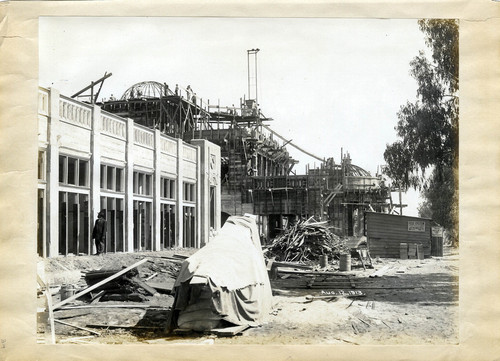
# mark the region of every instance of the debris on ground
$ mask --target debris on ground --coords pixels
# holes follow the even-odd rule
[[[187,334],[168,334],[166,330],[174,299],[172,289],[184,259],[199,250],[193,249],[177,249],[152,252],[107,254],[103,256],[60,257],[40,260],[45,266],[45,274],[40,273],[38,310],[39,315],[37,343],[86,344],[178,343],[191,344],[363,344],[371,343],[382,344],[406,343],[411,344],[458,343],[458,253],[446,249],[447,253],[443,258],[411,259],[406,260],[373,258],[374,271],[360,265],[347,272],[337,271],[335,261],[325,268],[319,267],[317,261],[302,263],[270,258],[266,270],[277,275],[272,281],[273,307],[265,315],[261,326],[243,329],[222,326],[219,333],[191,332]],[[132,271],[128,271],[118,277],[63,305],[58,304],[143,259],[148,259]],[[136,301],[125,300],[126,296],[136,293],[141,298]],[[120,300],[109,300],[115,294]]]
[[[41,271],[41,277],[53,281],[59,279],[65,283],[57,284],[41,282],[38,290],[39,302],[39,330],[41,343],[67,342],[76,343],[88,343],[92,340],[78,337],[96,337],[100,339],[124,332],[135,334],[160,331],[165,329],[173,299],[170,293],[183,261],[187,256],[168,253],[170,254],[163,256],[145,254],[140,257],[136,254],[110,254],[99,257],[87,257],[51,259],[44,260],[48,265],[49,273]],[[53,276],[52,268],[57,272],[73,273],[78,272],[79,278],[58,278]],[[51,300],[50,305],[44,301],[48,296]],[[53,333],[53,342],[49,337]]]
[[[349,253],[349,249],[346,244],[346,240],[334,234],[326,221],[322,222],[317,222],[312,217],[304,221],[299,221],[290,227],[286,229],[276,238],[272,242],[268,249],[269,257],[275,256],[278,261],[293,262],[299,262],[318,261],[321,256],[327,256],[331,258],[339,258],[340,254]]]

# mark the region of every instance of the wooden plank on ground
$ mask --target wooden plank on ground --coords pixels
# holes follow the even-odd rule
[[[147,326],[127,325],[119,325],[99,324],[87,324],[87,327],[100,328],[117,329],[115,328],[132,329],[143,329],[150,330],[164,328],[163,326]]]
[[[68,326],[78,329],[83,330],[96,335],[100,336],[100,333],[84,327],[79,326],[69,323],[56,319],[54,319],[55,322]]]
[[[396,272],[397,273],[405,273],[406,269],[406,266],[400,266]]]
[[[81,317],[91,314],[90,312],[85,312],[87,313],[81,313],[72,315],[64,316],[58,315],[58,319],[62,320],[63,319],[67,319],[72,318]]]
[[[172,291],[174,284],[174,282],[148,282],[147,284],[158,291],[158,292],[163,293],[170,294]]]
[[[59,343],[74,342],[83,341],[81,340],[92,339],[96,337],[94,336],[78,336],[80,337],[75,337],[63,339],[59,340]]]
[[[290,262],[274,261],[273,264],[274,266],[283,267],[296,268],[301,269],[312,270],[313,267],[311,266],[306,265],[292,262]]]
[[[98,304],[92,305],[91,303],[91,305],[69,306],[59,308],[57,311],[62,310],[80,309],[95,308],[150,308],[151,306],[147,304],[117,304],[113,305],[105,304]]]
[[[50,288],[48,284],[44,282],[40,276],[37,271],[37,281],[40,286],[43,290],[43,295],[45,298],[46,310],[44,311],[48,312],[48,317],[49,325],[45,325],[50,327],[51,334],[50,335],[50,339],[47,341],[51,344],[55,344],[55,330],[53,310],[54,310],[52,303],[52,297],[50,293]],[[47,337],[44,338],[47,340]]]
[[[60,302],[53,306],[53,309],[56,309],[82,296],[114,279],[115,279],[135,268],[144,263],[149,259],[145,258],[138,262],[137,262],[130,266],[105,279],[82,291]]]
[[[157,276],[159,274],[155,272],[155,273],[145,279],[144,281],[148,281]]]
[[[142,288],[151,295],[153,296],[158,295],[158,291],[154,288],[150,286],[146,283],[141,280],[137,277],[132,277],[131,280],[133,283]]]
[[[370,278],[379,277],[383,276],[391,267],[390,265],[385,265],[380,269],[373,273],[369,275]]]
[[[178,328],[173,330],[173,333],[178,334],[188,334],[192,332],[192,329]]]
[[[306,271],[294,270],[278,267],[278,272],[281,273],[297,274],[306,275],[334,275],[347,277],[350,276],[354,276],[354,274],[348,274],[337,272],[331,272],[311,271]]]
[[[44,290],[45,297],[46,295],[47,308],[49,315],[50,328],[51,332],[50,339],[51,344],[55,344],[55,332],[54,315],[53,313],[54,309],[52,305],[52,298],[48,290],[46,290],[45,292]]]
[[[101,291],[96,294],[96,295],[92,297],[91,302],[91,304],[95,304],[95,303],[99,302],[100,298],[106,293],[106,290],[101,290]]]
[[[223,328],[213,329],[209,331],[213,333],[214,333],[218,336],[228,337],[233,336],[234,336],[241,333],[250,327],[251,326],[245,325],[240,325],[242,326],[238,326]]]
[[[182,264],[184,260],[177,258],[166,256],[158,256],[148,255],[148,258],[158,258],[167,260],[171,263],[180,264]],[[154,261],[150,260],[148,260],[149,262],[154,263]]]

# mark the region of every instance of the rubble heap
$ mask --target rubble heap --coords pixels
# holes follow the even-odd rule
[[[326,221],[322,222],[317,222],[312,217],[307,220],[298,222],[283,231],[283,233],[273,240],[268,250],[269,255],[276,257],[277,260],[288,262],[298,262],[317,261],[322,255],[326,255],[330,258],[338,258],[340,254],[349,252],[345,239],[342,239],[333,233],[328,226]]]

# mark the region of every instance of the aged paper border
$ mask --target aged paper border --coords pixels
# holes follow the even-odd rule
[[[125,1],[22,1],[0,2],[0,210],[0,360],[7,360],[138,360],[174,359],[247,360],[488,360],[500,359],[499,292],[500,233],[498,204],[500,180],[499,114],[500,94],[500,2],[486,0],[406,1],[366,1],[348,2],[320,0],[311,5],[304,1],[290,0],[239,2],[229,0],[176,2],[172,1]],[[35,289],[36,257],[36,158],[37,151],[38,16],[220,16],[275,17],[460,18],[460,228],[460,345],[328,346],[249,346],[212,345],[208,346],[178,345],[174,346],[152,345],[96,345],[92,347],[81,345],[36,345]]]

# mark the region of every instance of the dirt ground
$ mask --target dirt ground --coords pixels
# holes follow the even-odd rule
[[[208,334],[195,333],[188,335],[166,335],[164,331],[173,297],[166,294],[152,296],[144,292],[140,295],[145,301],[111,301],[99,302],[104,308],[68,308],[88,305],[89,301],[83,298],[55,311],[55,318],[100,333],[97,335],[56,322],[56,338],[58,343],[93,343],[116,344],[139,343],[162,344],[311,344],[458,344],[458,251],[445,247],[445,256],[421,260],[374,259],[374,269],[353,268],[348,277],[292,275],[284,276],[280,274],[277,279],[272,281],[274,307],[262,326],[248,329],[239,336],[219,337]],[[172,283],[180,264],[160,257],[179,254],[188,256],[197,250],[191,249],[178,249],[160,252],[127,254],[109,254],[102,256],[59,257],[39,261],[45,265],[45,278],[53,284],[72,283],[82,288],[86,286],[80,272],[99,269],[119,269],[132,264],[145,257],[150,260],[138,268],[141,280],[156,274],[150,281]],[[363,297],[347,297],[343,296],[310,300],[311,296],[330,297],[332,292],[362,291]],[[387,271],[383,276],[374,278],[368,276],[385,267]],[[113,308],[112,305],[140,305],[136,308]],[[338,265],[334,261],[329,270],[334,271]]]

